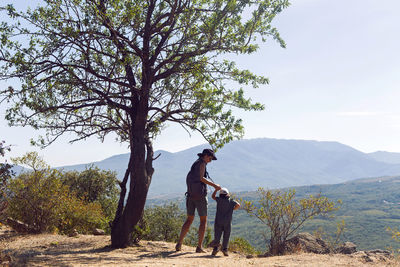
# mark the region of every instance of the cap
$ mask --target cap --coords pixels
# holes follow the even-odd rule
[[[229,193],[229,192],[227,188],[221,188],[219,192],[220,196],[221,194],[225,195],[228,195]]]

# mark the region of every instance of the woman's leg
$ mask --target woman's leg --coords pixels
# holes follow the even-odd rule
[[[202,248],[202,245],[204,238],[207,222],[207,216],[200,216],[200,222],[198,234],[198,247],[201,248]]]
[[[184,238],[189,230],[192,223],[194,219],[194,215],[188,215],[186,220],[182,227],[178,243],[177,242],[177,247],[182,244]]]

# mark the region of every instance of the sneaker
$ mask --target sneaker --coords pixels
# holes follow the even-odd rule
[[[216,255],[219,251],[219,247],[217,246],[215,247],[214,247],[211,255],[213,256],[217,256]]]
[[[181,248],[182,244],[178,243],[177,243],[175,247],[176,251],[181,251]]]
[[[194,252],[199,253],[205,253],[205,251],[200,247],[196,247],[196,251]]]
[[[228,251],[226,250],[222,250],[224,256],[229,256]]]

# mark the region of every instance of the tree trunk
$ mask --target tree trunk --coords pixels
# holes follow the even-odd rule
[[[112,224],[111,235],[111,246],[114,248],[124,248],[132,244],[132,234],[134,227],[139,221],[142,215],[144,208],[150,183],[153,172],[152,163],[153,149],[145,131],[147,112],[139,113],[136,119],[132,131],[131,154],[131,168],[128,167],[130,179],[130,188],[127,200],[126,205],[118,211]],[[125,195],[121,193],[125,189],[121,187],[120,204]]]

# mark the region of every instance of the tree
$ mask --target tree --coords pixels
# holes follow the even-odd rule
[[[258,201],[258,205],[256,205],[251,201],[240,201],[244,203],[243,207],[250,215],[257,218],[268,227],[270,235],[269,242],[269,252],[273,255],[279,255],[284,253],[286,240],[296,232],[304,223],[306,221],[318,215],[325,216],[339,208],[335,205],[341,203],[341,200],[336,203],[319,194],[316,196],[311,195],[307,198],[295,200],[295,190],[282,191],[280,190],[266,190],[260,187],[258,191],[260,198]]]
[[[28,125],[47,130],[46,136],[32,142],[41,146],[48,145],[65,133],[72,132],[77,136],[71,142],[97,135],[102,141],[109,133],[115,133],[121,142],[127,142],[130,149],[130,159],[122,182],[119,203],[111,230],[112,247],[126,247],[130,242],[130,234],[141,217],[154,170],[152,163],[155,158],[152,145],[153,140],[167,123],[177,123],[189,132],[198,132],[215,148],[243,135],[242,121],[234,117],[232,109],[262,110],[264,106],[244,97],[243,85],[259,86],[269,82],[266,78],[238,68],[229,56],[236,54],[249,54],[257,51],[258,43],[271,36],[284,48],[284,43],[276,29],[271,26],[272,19],[289,4],[287,0],[165,0],[44,0],[44,5],[26,12],[17,11],[11,4],[1,8],[9,17],[15,20],[14,24],[3,22],[0,28],[0,79],[18,79],[21,83],[21,88],[10,87],[2,92],[9,104],[13,104],[7,111],[6,118],[12,126]],[[129,193],[126,198],[126,185],[130,177]]]

